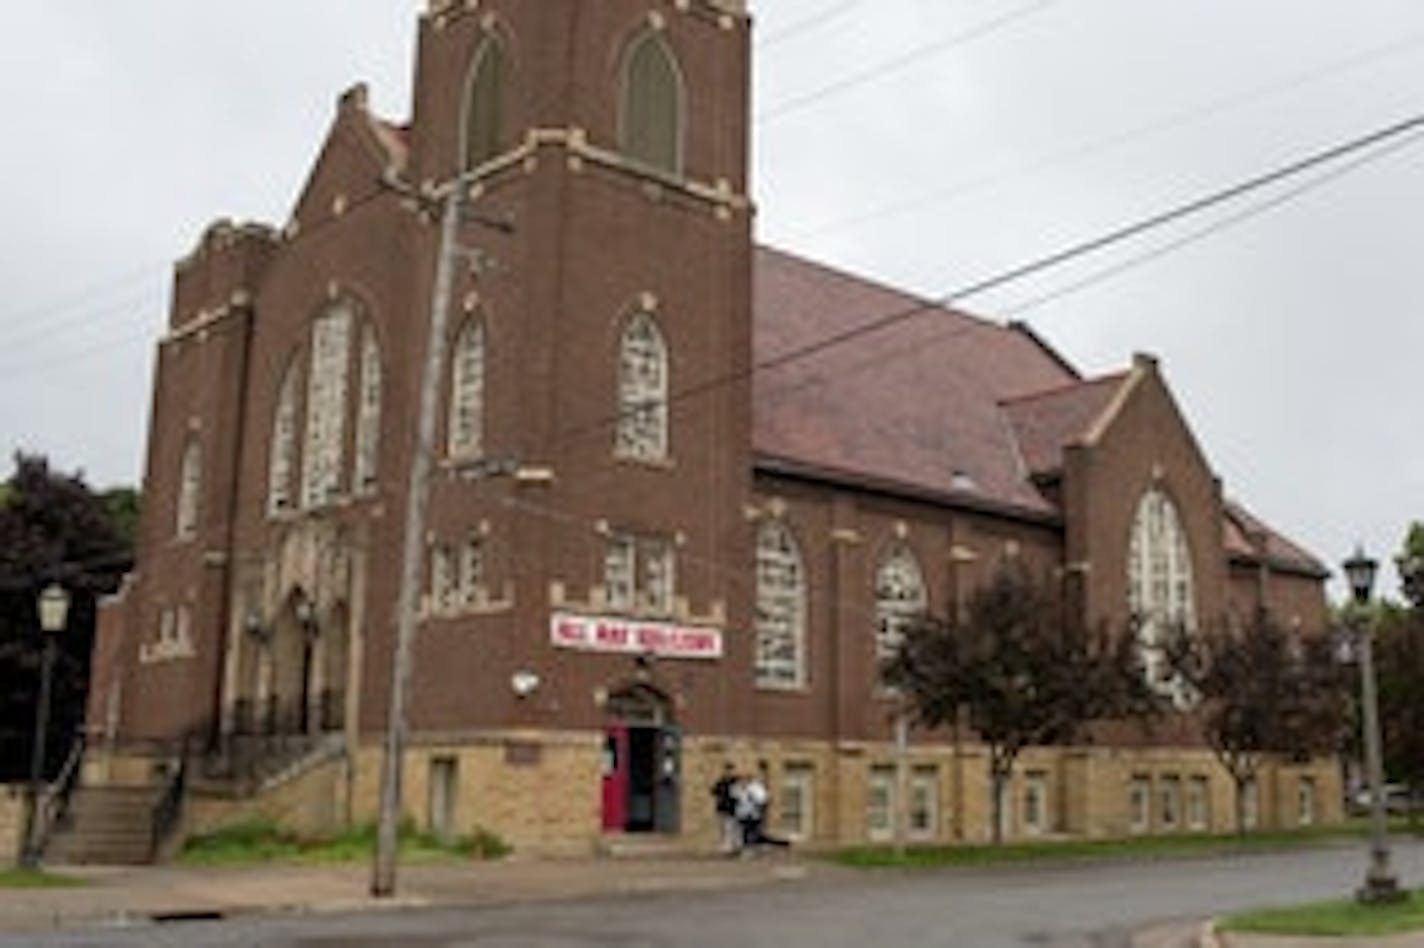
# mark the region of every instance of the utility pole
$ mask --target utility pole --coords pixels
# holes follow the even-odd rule
[[[454,276],[455,247],[461,215],[461,204],[466,195],[466,176],[461,175],[451,184],[444,201],[435,278],[430,310],[427,351],[421,383],[417,432],[409,472],[399,592],[395,614],[396,638],[391,668],[391,683],[375,858],[371,888],[374,898],[391,897],[395,891],[404,748],[407,728],[407,699],[417,618],[416,603],[420,577],[429,478],[432,461],[439,383],[446,356],[447,329]]]
[[[894,849],[896,857],[903,859],[906,849],[906,842],[909,831],[910,808],[908,771],[907,767],[909,718],[907,701],[902,693],[899,699],[894,725],[895,735],[895,772],[896,784],[895,788],[894,837]]]

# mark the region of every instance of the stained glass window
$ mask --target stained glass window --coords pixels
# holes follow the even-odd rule
[[[806,586],[803,562],[798,544],[788,527],[780,521],[770,521],[763,524],[758,533],[756,552],[756,680],[758,685],[796,687],[804,684],[804,660],[803,655],[806,615]]]
[[[618,406],[615,449],[619,456],[645,460],[663,460],[668,454],[668,353],[662,334],[650,314],[639,313],[630,320],[622,335],[619,358],[618,387]]]

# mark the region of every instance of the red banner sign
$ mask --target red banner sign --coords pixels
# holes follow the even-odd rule
[[[719,659],[723,653],[722,631],[716,628],[681,626],[660,622],[637,621],[613,617],[601,617],[554,613],[551,618],[551,640],[554,647],[587,651],[626,654],[652,654],[660,657],[682,659]]]

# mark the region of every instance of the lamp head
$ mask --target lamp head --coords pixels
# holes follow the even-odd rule
[[[50,583],[41,592],[38,599],[38,609],[41,628],[44,632],[52,634],[65,630],[71,600],[71,596],[68,590],[58,583]]]
[[[1362,547],[1357,545],[1354,554],[1342,564],[1355,603],[1362,606],[1367,605],[1370,599],[1379,563],[1365,554]]]
[[[510,680],[511,689],[517,698],[523,699],[528,697],[536,691],[540,684],[540,678],[536,673],[526,670],[520,670],[513,673]]]

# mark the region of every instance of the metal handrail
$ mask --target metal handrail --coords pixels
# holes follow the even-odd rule
[[[188,752],[186,741],[180,752],[176,768],[170,777],[163,793],[155,804],[152,811],[150,848],[151,858],[158,859],[164,844],[178,826],[186,793]]]
[[[61,769],[53,781],[45,786],[39,799],[35,803],[37,825],[33,829],[32,844],[37,855],[42,854],[50,841],[54,828],[64,816],[68,808],[73,791],[78,782],[85,745],[84,735],[81,730],[77,735]]]

